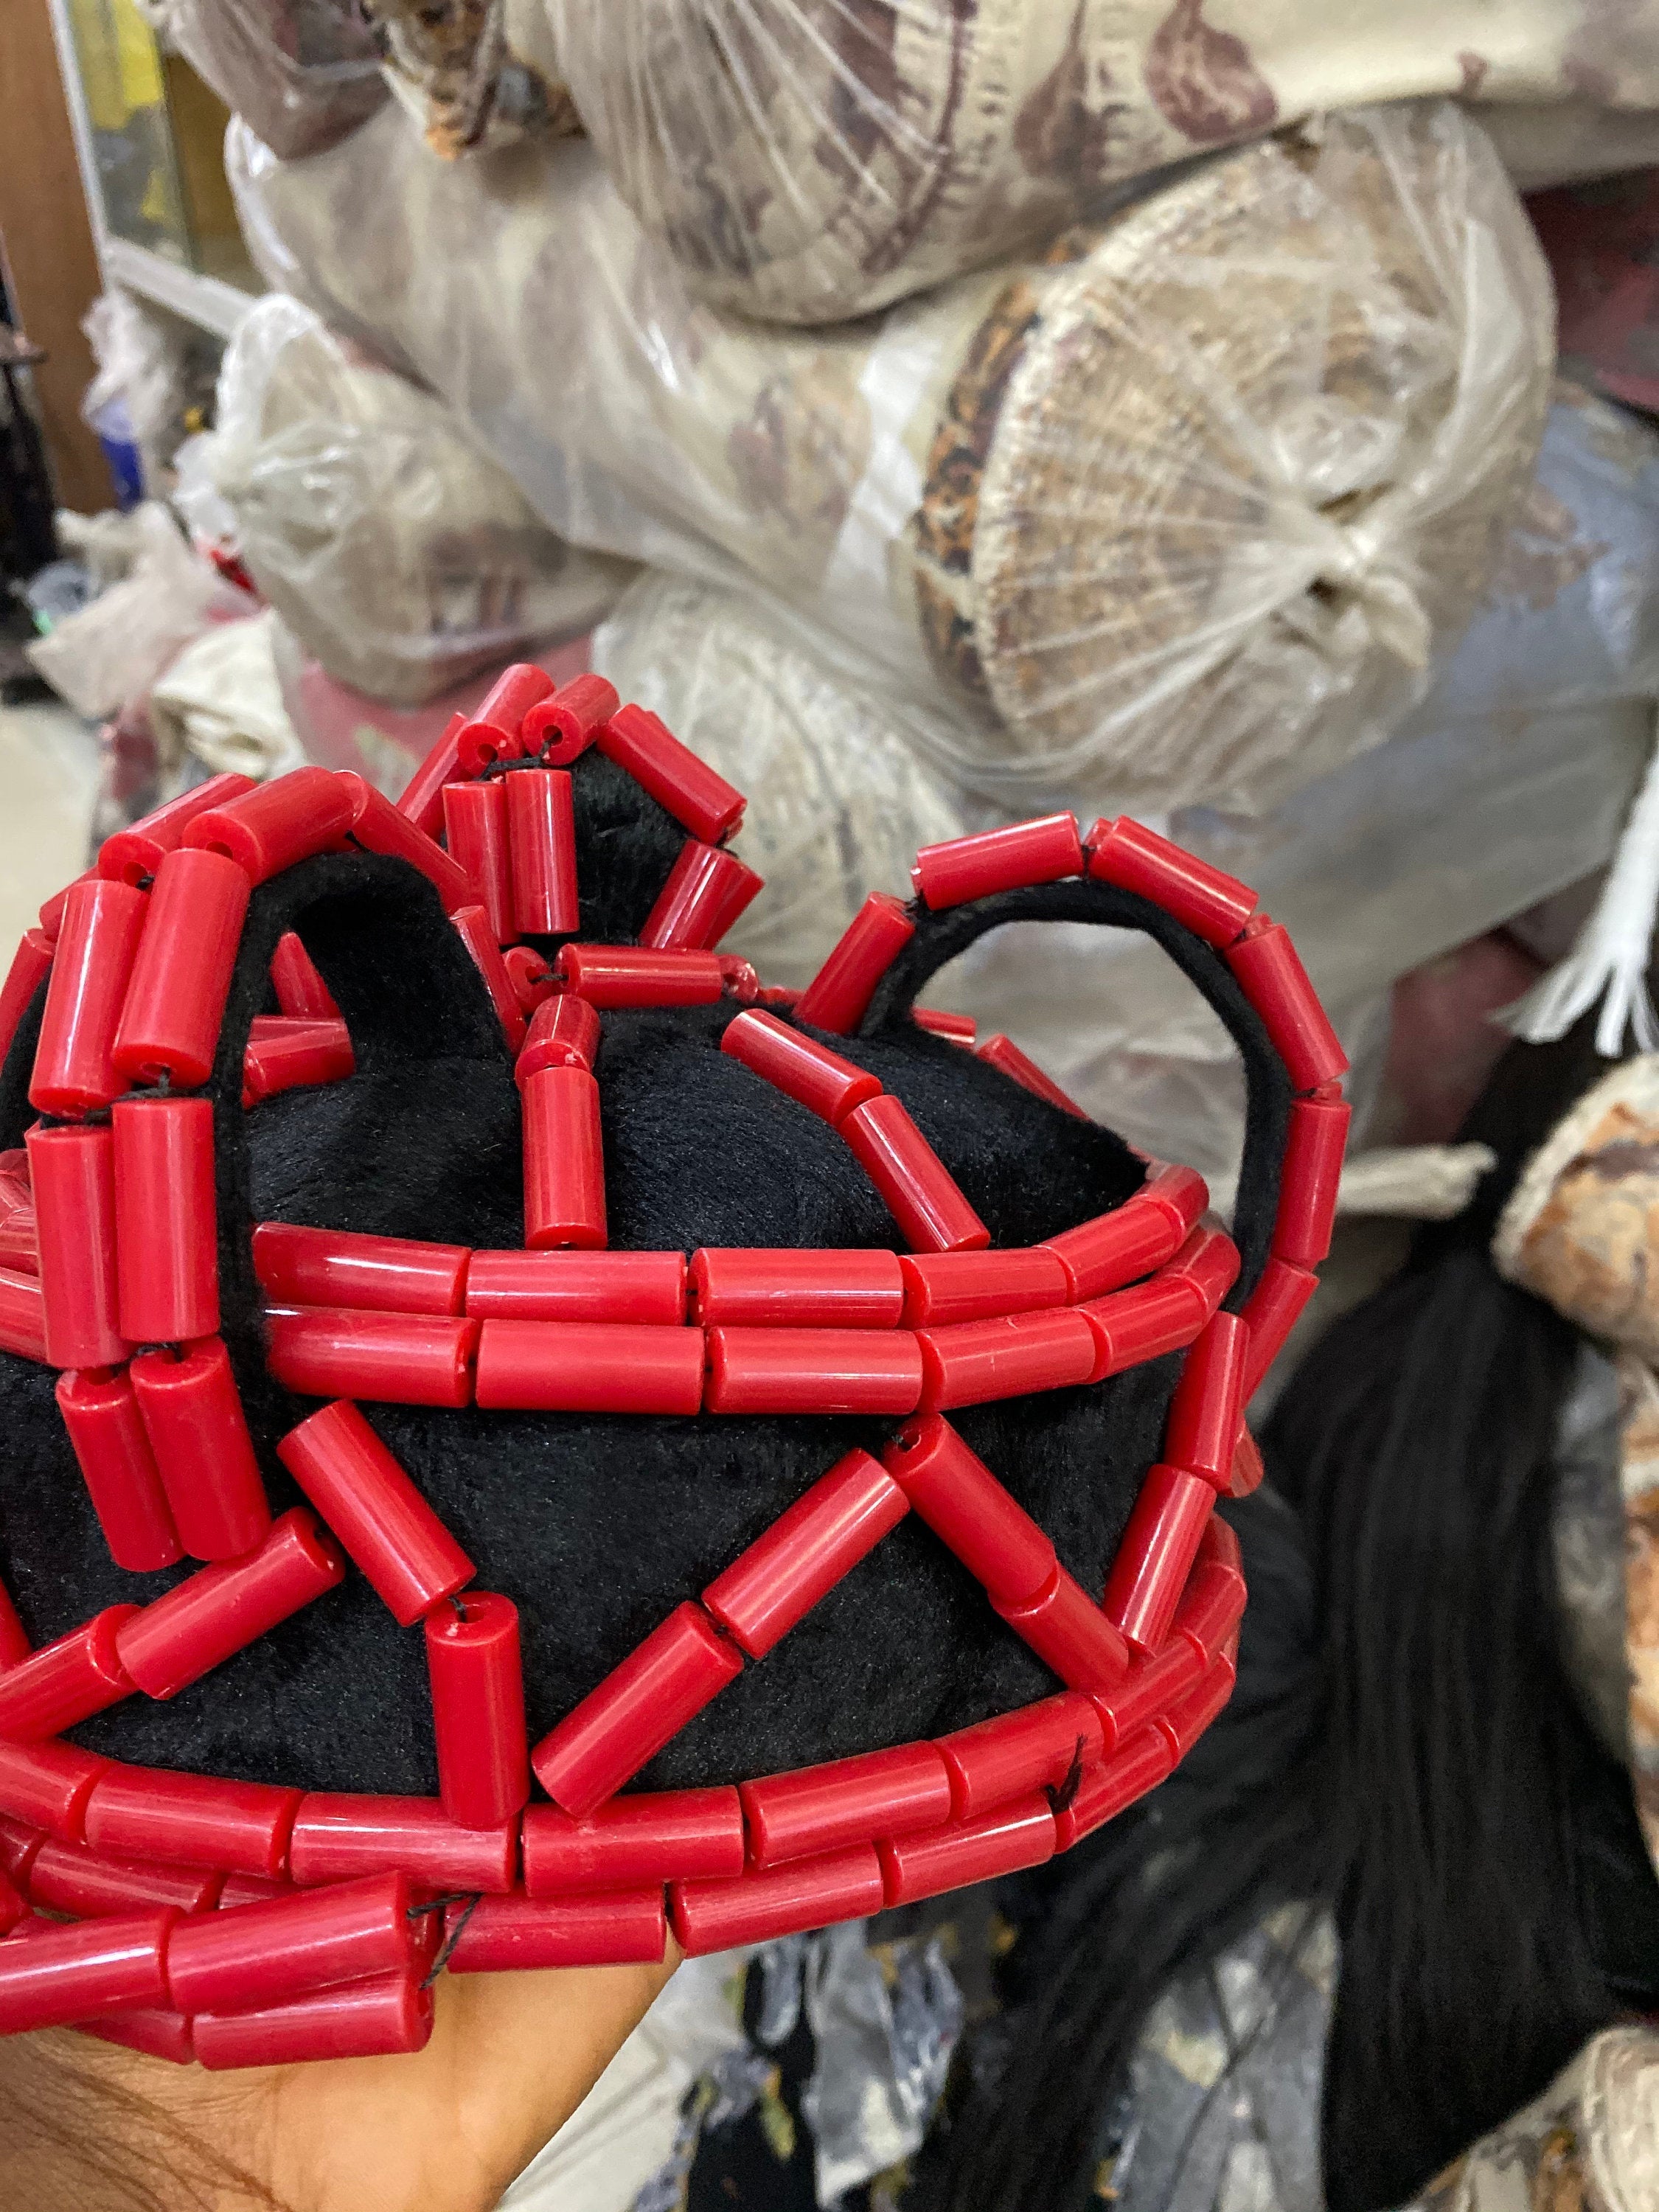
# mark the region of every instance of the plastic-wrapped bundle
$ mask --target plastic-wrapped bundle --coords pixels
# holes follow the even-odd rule
[[[1331,118],[1318,141],[1275,140],[1223,156],[1109,222],[1070,233],[1040,261],[958,282],[877,322],[811,333],[767,330],[692,300],[673,261],[645,238],[583,145],[526,148],[460,166],[431,162],[404,117],[391,111],[320,161],[284,167],[240,139],[234,161],[247,234],[269,276],[400,356],[454,404],[554,528],[570,539],[705,578],[750,573],[882,667],[884,680],[920,702],[951,692],[957,709],[941,763],[989,793],[1091,785],[1147,807],[1193,799],[1254,807],[1370,743],[1425,690],[1433,651],[1461,631],[1531,469],[1547,400],[1553,334],[1550,288],[1524,213],[1477,126],[1444,103]]]
[[[235,520],[237,547],[262,592],[327,672],[375,697],[413,704],[445,690],[473,672],[517,658],[532,641],[580,635],[607,610],[629,578],[625,563],[571,549],[551,532],[438,398],[355,353],[300,301],[274,295],[255,304],[224,354],[208,472]]]
[[[1557,101],[1577,93],[1605,107],[1659,108],[1659,0],[1571,8],[1547,0],[1342,0],[1337,35],[1330,0],[1285,0],[1268,9],[1222,0],[541,0],[553,25],[559,69],[625,198],[705,295],[766,319],[815,323],[858,314],[1024,247],[1091,211],[1105,191],[1204,149],[1247,139],[1310,114],[1381,100],[1454,93],[1486,101]]]
[[[162,35],[268,146],[291,159],[323,150],[356,130],[388,96],[370,31],[355,0],[140,0],[140,6]]]
[[[544,0],[360,0],[364,15],[375,27],[385,52],[390,84],[420,123],[428,144],[441,158],[453,159],[479,147],[495,148],[530,134],[579,131],[582,126],[556,70]]]

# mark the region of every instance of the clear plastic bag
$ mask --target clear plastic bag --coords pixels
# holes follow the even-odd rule
[[[361,0],[364,15],[376,27],[392,88],[419,124],[428,146],[444,160],[509,144],[526,136],[567,134],[582,128],[566,88],[559,79],[545,0]]]
[[[244,117],[262,141],[284,157],[294,158],[325,149],[356,130],[389,96],[368,27],[355,0],[138,0],[151,22],[234,112]]]
[[[334,676],[374,697],[414,704],[447,690],[476,671],[504,664],[536,642],[584,634],[613,602],[632,571],[605,556],[574,552],[551,532],[439,398],[356,353],[298,301],[271,295],[253,306],[227,348],[219,381],[217,426],[191,474],[231,511],[237,549],[261,591],[306,647]],[[216,537],[216,502],[185,492],[180,503]]]
[[[939,766],[1007,799],[1060,783],[1152,809],[1188,800],[1255,808],[1374,742],[1426,691],[1432,659],[1460,634],[1526,484],[1546,410],[1553,347],[1551,289],[1524,213],[1478,127],[1448,103],[1333,117],[1318,141],[1276,140],[1222,156],[1107,222],[1069,234],[1042,260],[960,281],[875,321],[813,332],[769,330],[694,301],[672,259],[644,237],[586,146],[567,142],[448,166],[430,161],[404,117],[392,111],[319,161],[285,166],[232,134],[245,230],[268,276],[406,363],[452,402],[554,529],[570,540],[716,581],[750,574],[878,671],[883,693],[915,706]]]

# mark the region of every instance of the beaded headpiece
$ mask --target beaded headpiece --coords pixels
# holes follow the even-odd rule
[[[66,2024],[213,2068],[419,2048],[437,1966],[458,1972],[641,1960],[724,1948],[875,1911],[1042,1863],[1160,1782],[1229,1698],[1244,1590],[1236,1539],[1212,1506],[1260,1479],[1243,1409],[1311,1291],[1328,1238],[1346,1125],[1341,1052],[1289,941],[1243,886],[1124,817],[1080,831],[1063,813],[924,850],[909,902],[871,896],[805,993],[772,989],[715,945],[762,886],[730,847],[743,797],[597,676],[565,686],[520,666],[448,733],[395,806],[360,776],[307,767],[260,787],[222,775],[112,838],[24,939],[1,994],[0,1183],[0,1394],[23,1441],[1,1477],[0,1797],[0,2033]],[[1057,917],[1146,928],[1184,969],[1238,1040],[1252,1079],[1235,1240],[1210,1221],[1197,1174],[1129,1154],[1004,1038],[914,1005],[916,990],[988,926]],[[627,1504],[629,1454],[702,1447],[724,1422],[782,1468],[782,1499],[642,1612],[607,1553],[605,1632],[577,1645],[578,1693],[554,1698],[536,1656],[590,1594],[546,1587],[549,1431],[606,1461],[579,1497],[601,1522]],[[649,1079],[696,1056],[736,1206],[763,1127],[836,1188],[857,1242],[611,1248],[648,1146],[687,1134]],[[905,1697],[902,1641],[883,1647],[848,1712],[925,1717],[927,1734],[848,1748],[832,1714],[769,1715],[763,1692],[871,1559],[892,1560],[894,1604],[1005,1646],[1015,1667]],[[386,1178],[432,1127],[455,1151],[419,1188],[462,1220],[507,1146],[516,1247],[258,1216],[335,1152]],[[1026,1442],[1063,1455],[1065,1498],[1100,1489],[1115,1397],[1139,1391],[1127,1524],[1034,1510]],[[1118,1177],[1116,1202],[1025,1243],[991,1241],[1010,1177],[1098,1176]],[[675,1748],[732,1686],[749,1733],[674,1769]],[[736,1483],[737,1444],[708,1479],[653,1491],[698,1528]],[[435,1794],[339,1786],[342,1755],[407,1776],[434,1753]],[[419,1747],[392,1741],[410,1664],[424,1644]],[[307,1785],[260,1746],[330,1733]],[[479,1589],[468,1526],[515,1531],[483,1567],[520,1597]],[[771,1773],[732,1760],[787,1740],[832,1753]],[[988,1119],[1004,1132],[996,1159],[969,1170],[963,1131]],[[173,1722],[216,1771],[184,1771]],[[995,1681],[1047,1688],[1014,1711]],[[353,1620],[398,1644],[348,1644]]]

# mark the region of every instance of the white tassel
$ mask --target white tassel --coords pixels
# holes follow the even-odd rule
[[[1659,905],[1659,753],[1656,749],[1629,816],[1600,898],[1567,956],[1520,999],[1498,1012],[1495,1018],[1524,1041],[1540,1043],[1558,1040],[1600,1000],[1602,1007],[1595,1032],[1596,1050],[1606,1060],[1620,1056],[1629,1028],[1640,1051],[1659,1051],[1659,1026],[1645,980]]]

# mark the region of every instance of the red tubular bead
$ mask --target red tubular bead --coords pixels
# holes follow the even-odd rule
[[[184,1555],[161,1478],[141,1418],[130,1378],[124,1371],[106,1377],[96,1372],[61,1374],[54,1395],[114,1565],[131,1572],[149,1572],[175,1563]]]
[[[128,1620],[116,1634],[119,1662],[137,1688],[150,1698],[169,1699],[344,1579],[344,1559],[309,1512],[296,1507],[279,1516],[260,1548],[241,1559],[204,1568]]]
[[[1212,946],[1224,949],[1237,939],[1257,908],[1256,893],[1234,877],[1203,861],[1130,817],[1097,820],[1087,835],[1088,872],[1091,878],[1147,898]]]
[[[922,1388],[922,1358],[914,1334],[898,1330],[716,1328],[707,1332],[708,1370],[702,1409],[714,1413],[908,1413],[916,1408]]]
[[[1165,1274],[1080,1306],[1095,1332],[1098,1354],[1089,1381],[1094,1383],[1192,1344],[1210,1318],[1210,1310],[1198,1285],[1190,1277]]]
[[[884,1095],[854,1109],[838,1123],[838,1130],[874,1184],[913,1250],[950,1251],[984,1249],[991,1242],[988,1231],[898,1098]]]
[[[105,2042],[183,2066],[193,2061],[192,2023],[181,2014],[155,2008],[139,2008],[76,2023],[77,2031]]]
[[[1090,1379],[1097,1356],[1095,1335],[1084,1315],[1070,1308],[1061,1308],[993,1318],[917,1332],[923,1366],[921,1410],[942,1410],[1084,1383]]]
[[[344,1022],[255,1017],[244,1056],[242,1103],[245,1109],[290,1089],[331,1083],[349,1079],[356,1071],[355,1054]]]
[[[1153,1163],[1147,1180],[1136,1197],[1163,1210],[1179,1231],[1178,1241],[1184,1240],[1199,1221],[1209,1203],[1209,1191],[1202,1176],[1188,1167]]]
[[[994,1608],[1069,1688],[1091,1692],[1109,1690],[1127,1671],[1129,1653],[1121,1631],[1060,1565],[1057,1565],[1053,1580],[1035,1600],[1015,1606],[993,1598]]]
[[[1290,1265],[1306,1269],[1316,1267],[1328,1254],[1352,1109],[1344,1102],[1299,1099],[1291,1105],[1289,1133],[1280,1170],[1279,1194],[1272,1243],[1273,1256]]]
[[[49,945],[55,946],[61,933],[69,897],[72,890],[98,879],[98,872],[95,867],[87,870],[42,904],[38,912],[39,931]]]
[[[669,1887],[669,1923],[681,1951],[687,1956],[698,1956],[873,1915],[884,1907],[882,1866],[874,1846],[865,1844],[817,1858],[794,1860],[763,1871],[750,1871],[734,1880],[675,1881]]]
[[[63,926],[52,961],[28,1092],[32,1105],[52,1115],[77,1115],[106,1104],[125,1086],[113,1054],[117,1029],[147,922],[150,902],[145,893],[128,885],[93,878],[76,884],[68,892]]]
[[[267,1364],[273,1376],[288,1389],[302,1396],[358,1398],[373,1401],[458,1407],[471,1403],[480,1324],[468,1318],[314,1308],[267,1315]]]
[[[0,1349],[42,1364],[47,1364],[44,1302],[39,1277],[0,1269]]]
[[[108,1765],[98,1778],[85,1806],[86,1840],[94,1850],[112,1857],[162,1861],[277,1878],[285,1873],[289,1838],[301,1796],[300,1790],[155,1768]]]
[[[1170,1706],[1153,1724],[1167,1739],[1176,1761],[1184,1757],[1229,1701],[1236,1682],[1236,1667],[1225,1655],[1216,1656],[1200,1682]]]
[[[629,1779],[743,1668],[740,1654],[717,1630],[700,1606],[683,1602],[554,1728],[532,1751],[532,1763],[537,1779],[556,1805],[576,1819],[585,1818]]]
[[[708,1788],[674,1792],[629,1794],[602,1804],[585,1820],[574,1820],[554,1806],[532,1806],[524,1815],[522,1835],[525,1889],[531,1898],[550,1897],[570,1892],[614,1889],[674,1879],[736,1877],[744,1865],[744,1832],[741,1802],[736,1788]]]
[[[1316,1275],[1276,1257],[1270,1258],[1243,1311],[1250,1330],[1249,1355],[1243,1378],[1243,1398],[1248,1405],[1318,1286]]]
[[[131,1694],[133,1686],[118,1656],[118,1632],[139,1609],[130,1604],[107,1607],[75,1630],[39,1649],[0,1675],[0,1735],[13,1742],[35,1742],[55,1736]]]
[[[411,1973],[375,1977],[313,1993],[289,2004],[232,2015],[199,2014],[191,2022],[192,2051],[196,2063],[210,2071],[419,2052],[429,2041],[434,2021],[434,1995]]]
[[[1057,1569],[1054,1544],[954,1430],[935,1413],[908,1422],[884,1450],[884,1465],[908,1498],[913,1508],[995,1601],[1015,1605],[1040,1596]]]
[[[490,1250],[473,1253],[465,1284],[465,1311],[483,1319],[512,1319],[554,1322],[618,1322],[678,1328],[687,1318],[687,1267],[683,1252]]]
[[[640,933],[640,944],[657,949],[710,949],[718,944],[765,886],[763,878],[728,850],[691,839],[684,845]]]
[[[958,1822],[973,1821],[1003,1804],[1046,1789],[1061,1790],[1077,1766],[1087,1772],[1101,1758],[1105,1746],[1103,1723],[1091,1698],[1073,1692],[963,1729],[939,1739],[935,1747],[943,1759],[951,1787],[948,1818]]]
[[[252,1242],[254,1271],[265,1297],[275,1304],[351,1307],[381,1312],[458,1317],[464,1312],[470,1254],[467,1248],[268,1222],[255,1228]]]
[[[502,959],[494,927],[483,906],[462,907],[450,917],[485,986],[502,1028],[509,1052],[515,1056],[525,1042],[526,1024],[510,975]]]
[[[1242,1549],[1236,1534],[1229,1522],[1215,1513],[1206,1524],[1198,1556],[1199,1565],[1218,1565],[1241,1575],[1243,1571]]]
[[[324,768],[310,767],[295,769],[197,817],[185,830],[183,847],[217,854],[236,863],[256,886],[301,861],[322,852],[340,849],[352,826],[355,795],[345,780]]]
[[[243,775],[229,772],[218,775],[106,839],[99,850],[95,872],[101,878],[141,887],[154,877],[164,856],[181,845],[187,828],[198,816],[255,789],[254,780]]]
[[[38,929],[29,929],[21,938],[0,989],[0,1064],[9,1055],[20,1024],[40,987],[49,975],[53,963],[53,945]]]
[[[21,1893],[34,1860],[48,1838],[44,1833],[4,1816],[0,1816],[0,1869],[15,1891]],[[0,1759],[11,1755],[15,1747],[0,1747]]]
[[[426,1889],[505,1893],[512,1888],[517,1869],[518,1833],[516,1820],[492,1829],[467,1829],[450,1819],[439,1799],[317,1792],[305,1796],[299,1806],[289,1844],[289,1868],[294,1881],[306,1886],[322,1886],[377,1874],[398,1871]]]
[[[554,997],[558,988],[545,956],[531,945],[514,945],[507,947],[501,957],[521,1009],[528,1018],[539,1005]]]
[[[937,911],[1008,890],[1048,883],[1084,873],[1085,856],[1075,817],[1063,812],[922,848],[910,872],[916,893],[931,910]]]
[[[667,812],[699,839],[717,846],[735,832],[743,819],[745,798],[677,739],[654,714],[635,704],[628,704],[609,717],[597,730],[598,749],[630,775]]]
[[[1054,1817],[1045,1796],[1037,1796],[1018,1800],[975,1821],[913,1836],[884,1839],[879,1846],[885,1902],[890,1908],[1042,1864],[1053,1856],[1057,1844]]]
[[[886,893],[871,893],[798,1001],[796,1011],[801,1021],[833,1034],[850,1035],[857,1029],[884,975],[915,934],[915,925],[902,902]]]
[[[1093,1701],[1102,1720],[1109,1756],[1116,1756],[1148,1723],[1201,1680],[1206,1662],[1191,1639],[1171,1635],[1155,1655],[1136,1658],[1125,1679],[1110,1692],[1095,1696]]]
[[[0,2035],[70,2025],[102,2014],[141,2008],[167,2006],[165,1960],[178,1913],[168,1909],[57,1927],[0,1945]]]
[[[525,1044],[519,1054],[515,1071],[520,1087],[530,1076],[549,1066],[568,1066],[591,1070],[600,1043],[601,1026],[597,1011],[584,999],[562,994],[545,1000],[538,1006],[531,1020]]]
[[[432,882],[447,915],[474,902],[475,893],[468,872],[437,844],[436,840],[417,827],[359,773],[340,770],[335,779],[349,797],[351,811],[348,830],[350,842],[364,851],[405,861]]]
[[[494,1593],[471,1591],[428,1614],[424,1628],[441,1798],[446,1814],[458,1826],[476,1830],[497,1829],[508,1822],[529,1801],[530,1785],[519,1613],[510,1600]]]
[[[1065,1270],[1069,1301],[1079,1304],[1134,1281],[1160,1267],[1176,1253],[1186,1234],[1163,1207],[1147,1204],[1144,1192],[1137,1192],[1120,1206],[1048,1240],[1039,1249],[1056,1256]]]
[[[951,1818],[951,1784],[943,1758],[933,1744],[915,1743],[743,1783],[739,1787],[752,1863],[760,1869],[783,1862],[817,1856],[881,1838],[939,1827]]]
[[[472,887],[473,902],[483,905],[500,945],[513,944],[518,934],[513,918],[513,884],[509,853],[505,778],[483,782],[448,784],[441,792],[442,815],[450,855],[465,874]]]
[[[216,853],[183,848],[164,857],[149,897],[149,910],[115,1035],[112,1056],[116,1072],[129,1081],[154,1082],[165,1074],[177,1087],[193,1088],[209,1081],[252,884],[241,866]]]
[[[456,733],[457,770],[464,777],[476,776],[499,760],[518,759],[525,750],[521,726],[530,709],[554,694],[553,679],[532,663],[514,663],[506,668],[470,718]]]
[[[906,1327],[945,1326],[1065,1305],[1069,1294],[1067,1273],[1058,1255],[1043,1248],[898,1256],[897,1263],[904,1288],[902,1321]]]
[[[1112,1566],[1104,1598],[1105,1611],[1128,1644],[1143,1653],[1154,1652],[1164,1643],[1214,1503],[1215,1491],[1202,1477],[1159,1462],[1152,1468],[1144,1480]]]
[[[31,1202],[16,1207],[0,1219],[0,1267],[33,1277],[38,1281],[39,1258],[36,1217]]]
[[[1230,968],[1263,1022],[1297,1091],[1307,1091],[1342,1077],[1350,1065],[1285,927],[1263,914],[1224,954]]]
[[[702,1604],[750,1658],[763,1657],[897,1524],[909,1508],[905,1493],[870,1455],[855,1449],[818,1480],[702,1592]]]
[[[110,1367],[125,1361],[130,1346],[119,1330],[116,1255],[116,1213],[112,1143],[109,1127],[84,1125],[30,1129],[27,1142],[35,1204],[46,1360],[59,1369]]]
[[[1082,1109],[1027,1055],[1005,1035],[997,1032],[975,1048],[975,1056],[1028,1091],[1076,1118],[1087,1119]]]
[[[1234,1498],[1249,1495],[1258,1487],[1264,1477],[1265,1471],[1259,1449],[1246,1425],[1241,1422],[1225,1493]]]
[[[279,939],[271,963],[271,978],[281,1015],[285,1018],[330,1022],[340,1019],[339,1008],[298,935],[290,931]]]
[[[397,1620],[404,1627],[471,1581],[473,1565],[355,1405],[343,1400],[325,1407],[288,1434],[277,1446],[277,1455]]]
[[[132,1362],[130,1373],[140,1414],[164,1486],[176,1531],[187,1553],[203,1560],[239,1557],[263,1541],[271,1524],[264,1485],[225,1347],[218,1338],[191,1341],[176,1360],[166,1352],[146,1353]]]
[[[465,726],[465,718],[458,713],[453,716],[444,733],[408,782],[397,802],[399,811],[430,836],[436,836],[443,825],[444,787],[461,775],[458,756],[459,733]]]
[[[0,1583],[0,1674],[29,1656],[33,1649],[9,1595]]]
[[[536,769],[516,772],[503,779],[507,786],[507,817],[515,926],[520,932],[533,935],[568,934],[580,928],[574,809],[570,777],[566,771]]]
[[[593,1076],[580,1067],[550,1066],[527,1077],[521,1085],[525,1242],[530,1250],[603,1249],[607,1240],[603,1142],[599,1086]]]
[[[110,1770],[111,1761],[65,1743],[45,1741],[27,1745],[0,1742],[0,1807],[5,1814],[36,1830],[47,1831],[67,1841],[84,1841],[87,1804],[96,1782]],[[18,1863],[9,1859],[6,1869],[15,1881],[21,1879]]]
[[[947,1011],[915,1006],[912,1009],[912,1018],[917,1027],[969,1049],[974,1048],[976,1036],[976,1024],[972,1017]]]
[[[118,1100],[112,1111],[120,1330],[131,1343],[168,1343],[214,1335],[220,1327],[213,1106],[206,1098]]]
[[[559,950],[555,969],[562,988],[599,1008],[715,1003],[722,995],[724,982],[719,956],[712,951],[658,950],[639,947],[567,944]]]
[[[526,754],[539,755],[549,767],[566,768],[593,743],[602,725],[619,709],[619,696],[613,684],[598,673],[587,672],[575,678],[549,696],[534,704],[526,714],[520,733]]]
[[[453,1974],[661,1962],[665,1954],[667,1931],[663,1889],[656,1887],[557,1899],[533,1899],[523,1895],[483,1899],[472,1911],[451,1906],[448,1918],[459,1932],[446,1960]]]
[[[879,1079],[816,1042],[771,1013],[750,1009],[738,1015],[727,1026],[721,1039],[721,1050],[832,1126],[838,1126],[849,1112],[883,1095]]]
[[[241,1905],[266,1901],[273,1898],[291,1893],[295,1885],[289,1881],[240,1873],[230,1873],[224,1876],[219,1899],[219,1909],[229,1910]]]
[[[1160,1729],[1146,1727],[1109,1760],[1087,1773],[1070,1806],[1056,1815],[1057,1848],[1063,1852],[1113,1818],[1167,1778],[1173,1763],[1168,1741]]]
[[[704,1340],[701,1330],[623,1323],[578,1323],[491,1320],[483,1322],[478,1355],[476,1403],[483,1409],[689,1414],[698,1413],[703,1400]]]
[[[689,1277],[692,1317],[700,1323],[756,1327],[896,1329],[904,1302],[904,1281],[897,1256],[887,1250],[702,1248],[691,1255]]]
[[[27,1909],[24,1899],[8,1876],[0,1872],[0,1935],[9,1934],[24,1917]]]
[[[410,1887],[404,1875],[388,1873],[319,1890],[180,1920],[173,1931],[167,1964],[171,2002],[187,2015],[204,2011],[245,2012],[282,2003],[320,1987],[413,1970],[416,1944],[409,1916]]]
[[[204,1912],[215,1908],[225,1878],[218,1871],[106,1859],[78,1845],[51,1838],[33,1856],[28,1879],[30,1899],[35,1905],[82,1919],[130,1913],[147,1906],[172,1906],[182,1912]]]
[[[720,954],[720,958],[725,993],[744,1006],[760,1003],[764,988],[756,969],[749,961],[735,956]],[[789,994],[787,1003],[793,1005],[797,994]]]
[[[1166,1462],[1200,1474],[1218,1489],[1224,1488],[1230,1474],[1242,1412],[1242,1386],[1250,1331],[1239,1316],[1217,1312],[1188,1354],[1170,1404],[1165,1431],[1164,1456]]]
[[[1175,1611],[1171,1637],[1185,1637],[1194,1644],[1206,1663],[1221,1648],[1242,1619],[1248,1595],[1243,1577],[1236,1569],[1200,1558],[1195,1565]]]
[[[1213,1316],[1240,1273],[1241,1258],[1231,1238],[1222,1230],[1201,1228],[1194,1229],[1164,1273],[1167,1279],[1185,1279],[1198,1287],[1208,1316]]]

